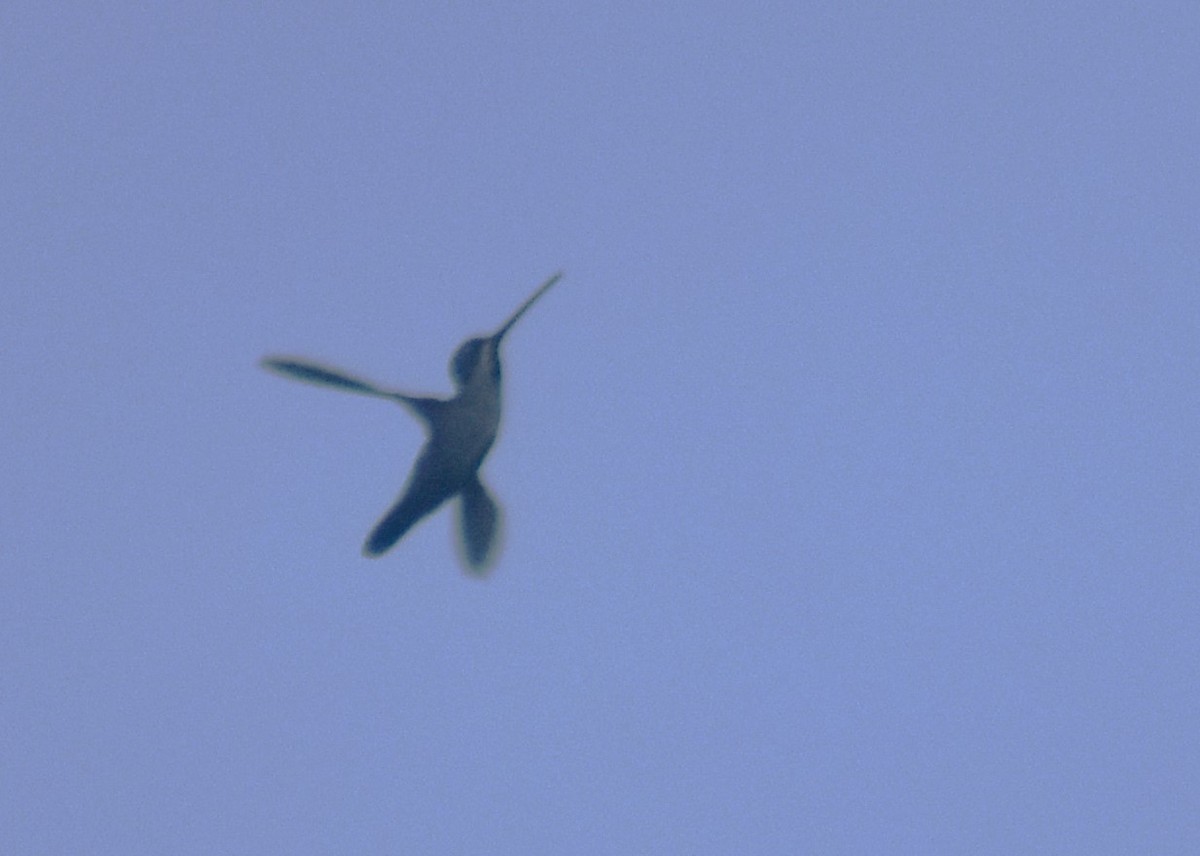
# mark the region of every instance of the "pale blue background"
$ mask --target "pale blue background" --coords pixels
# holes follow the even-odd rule
[[[17,1],[0,11],[0,851],[6,854],[646,853],[1185,854],[1200,852],[1200,8],[1194,2],[50,4]],[[478,583],[457,568],[448,514],[431,519],[379,562],[360,558],[361,539],[400,488],[423,434],[399,407],[282,381],[255,367],[264,352],[297,352],[417,391],[449,392],[445,364],[460,340],[493,327],[556,268],[567,273],[506,342],[507,420],[485,474],[507,509],[507,545],[491,580]]]

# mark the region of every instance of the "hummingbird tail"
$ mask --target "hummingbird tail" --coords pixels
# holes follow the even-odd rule
[[[501,516],[499,506],[475,474],[466,484],[460,494],[460,537],[468,568],[473,574],[481,575],[487,572],[498,554],[500,523]]]

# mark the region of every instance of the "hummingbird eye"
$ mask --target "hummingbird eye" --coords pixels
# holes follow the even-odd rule
[[[455,352],[451,365],[452,374],[459,385],[465,385],[469,380],[474,369],[480,361],[484,340],[475,338],[467,341]]]

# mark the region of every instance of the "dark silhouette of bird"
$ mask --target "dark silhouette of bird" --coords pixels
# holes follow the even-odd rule
[[[458,392],[450,399],[416,396],[379,386],[338,369],[291,357],[269,357],[262,359],[262,366],[293,379],[395,401],[409,408],[424,424],[429,436],[416,461],[402,494],[369,534],[362,550],[367,557],[378,557],[399,541],[414,525],[452,498],[458,499],[460,537],[468,570],[479,575],[488,571],[496,556],[500,519],[500,508],[480,479],[478,470],[496,439],[501,413],[501,369],[499,351],[502,340],[527,310],[562,277],[561,271],[548,279],[490,336],[467,339],[455,352],[449,366]]]

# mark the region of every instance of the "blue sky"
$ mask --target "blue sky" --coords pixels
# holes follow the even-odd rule
[[[0,851],[7,853],[1195,853],[1200,845],[1200,542],[1200,381],[1200,9],[1191,3],[345,4],[50,5],[18,2],[0,13],[0,350],[7,368],[0,385]],[[278,380],[255,365],[264,353],[299,353],[415,392],[450,393],[446,362],[462,339],[493,328],[556,269],[567,273],[505,341],[506,419],[484,474],[506,509],[505,551],[486,582],[458,569],[449,514],[431,517],[381,560],[360,557],[362,539],[399,490],[424,435],[396,406]]]

